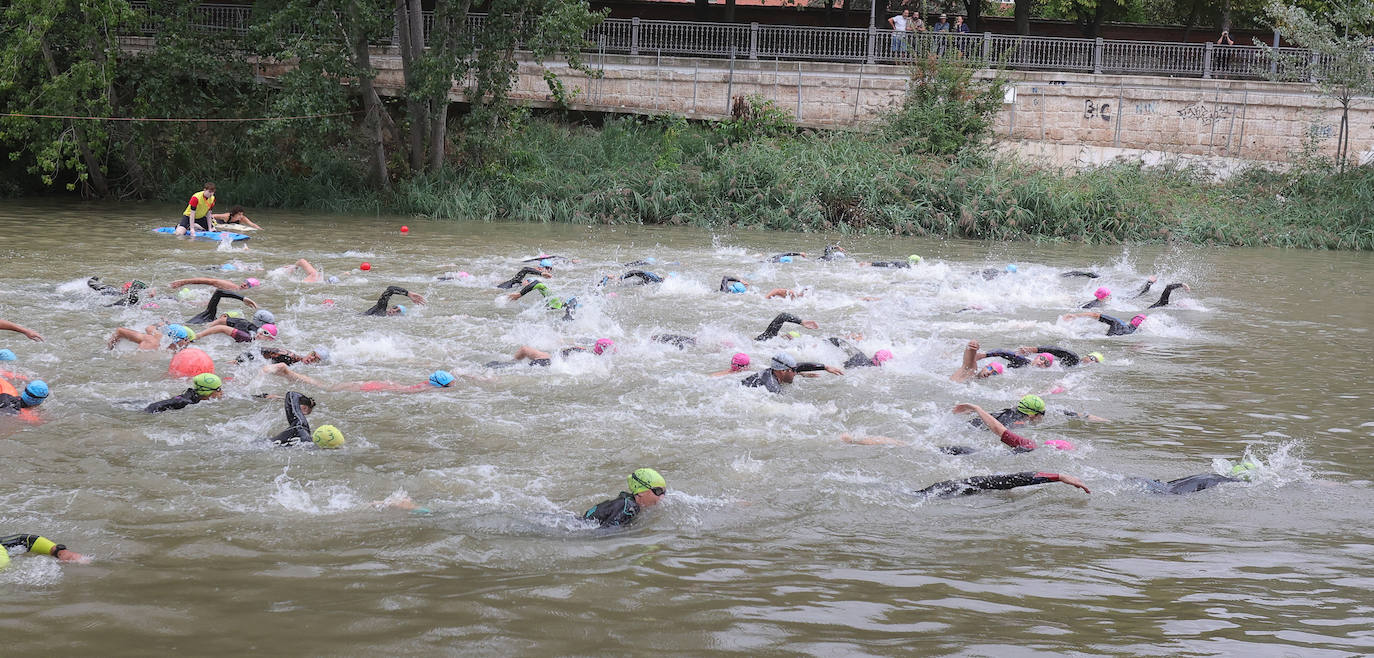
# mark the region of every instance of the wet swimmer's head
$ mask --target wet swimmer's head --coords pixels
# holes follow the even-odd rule
[[[980,379],[1002,374],[1004,371],[1004,366],[998,362],[992,362],[979,369],[976,377]]]
[[[263,325],[275,323],[275,316],[271,311],[264,309],[260,309],[255,312],[253,316],[253,322]]]
[[[323,449],[336,449],[342,447],[345,443],[345,439],[341,431],[336,427],[332,425],[323,425],[312,432],[312,440],[315,445]]]
[[[184,325],[176,324],[167,326],[164,330],[165,335],[175,340],[184,341],[194,340],[195,336],[194,332]]]
[[[212,373],[203,373],[193,377],[192,384],[193,389],[198,396],[202,398],[208,398],[222,395],[222,381],[220,377]]]
[[[909,265],[914,265],[918,264],[923,260],[921,256],[913,254],[907,257],[907,261]]]
[[[1032,364],[1037,367],[1046,368],[1051,367],[1055,361],[1054,355],[1047,352],[1042,352],[1037,354],[1032,360]]]
[[[1016,410],[1021,413],[1028,416],[1040,416],[1044,414],[1046,410],[1046,404],[1042,398],[1033,394],[1029,394],[1022,397],[1017,405]]]
[[[1016,273],[1019,269],[1016,264],[1008,264],[1005,269],[1006,272],[1011,273]]]
[[[730,370],[733,372],[738,372],[748,367],[751,362],[750,358],[747,354],[740,352],[742,353],[735,353],[732,357]]]
[[[387,316],[396,316],[398,315],[403,316],[407,314],[407,310],[405,306],[398,304],[397,306],[391,307],[387,310]]]
[[[885,362],[891,360],[893,357],[893,353],[889,350],[884,349],[876,351],[872,358],[872,363],[876,366],[880,366]]]
[[[49,386],[42,380],[31,380],[21,393],[21,401],[26,405],[30,407],[35,407],[39,406],[46,400],[50,393]]]
[[[666,481],[662,475],[652,468],[638,468],[627,477],[628,492],[634,495],[637,503],[644,507],[653,506],[666,494]]]
[[[1099,287],[1094,293],[1094,295],[1097,300],[1104,301],[1108,299],[1111,295],[1111,291],[1105,287]]]
[[[240,285],[240,289],[246,289],[255,288],[261,285],[261,282],[258,278],[250,277],[245,279],[243,283]]]
[[[1246,481],[1252,481],[1258,474],[1257,472],[1260,466],[1257,462],[1247,460],[1233,466],[1227,474],[1230,477]]]
[[[451,386],[455,380],[455,377],[447,371],[443,370],[438,370],[431,374],[428,381],[430,385],[441,388]]]
[[[789,354],[780,352],[774,355],[770,361],[769,368],[773,371],[779,382],[784,383],[791,383],[795,377],[795,369],[797,366],[797,360]]]
[[[1095,351],[1087,354],[1085,358],[1086,361],[1098,363],[1103,363],[1105,359],[1103,355],[1099,352]]]
[[[736,281],[730,283],[728,288],[729,292],[734,293],[743,293],[747,291],[747,286],[741,282]]]
[[[18,359],[14,352],[9,349],[0,349],[0,361],[14,361]]]
[[[1138,314],[1132,318],[1129,322],[1130,326],[1137,328],[1146,320],[1146,316]]]
[[[314,363],[327,362],[330,360],[331,354],[330,350],[324,347],[317,347],[308,354],[301,361],[308,364]]]
[[[793,258],[790,256],[780,256],[777,262],[782,263],[789,263],[793,262]]]
[[[614,340],[607,338],[601,338],[596,341],[593,350],[594,354],[601,355],[606,352],[614,350]]]
[[[539,266],[543,268],[550,268],[553,266],[553,262],[550,258],[545,258],[538,262]]]

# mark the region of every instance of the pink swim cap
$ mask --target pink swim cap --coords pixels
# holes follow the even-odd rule
[[[1046,360],[1049,365],[1054,365],[1055,358],[1053,354],[1046,352],[1042,352],[1037,355],[1042,357]]]
[[[1004,366],[999,362],[991,362],[985,367],[993,371],[999,375],[1003,374],[1004,370]]]
[[[731,363],[732,369],[738,370],[750,365],[751,361],[749,356],[745,353],[736,353],[732,356]]]
[[[1044,446],[1061,450],[1070,450],[1074,449],[1073,445],[1069,442],[1065,440],[1053,439],[1044,442]]]
[[[249,278],[245,279],[245,284],[250,288],[258,287],[262,284],[258,278]]]
[[[159,304],[155,302],[148,302],[141,306],[142,309],[154,309],[161,308]]]
[[[1095,297],[1099,300],[1103,300],[1110,296],[1110,290],[1105,287],[1099,287],[1095,292]]]
[[[275,338],[278,334],[278,330],[275,324],[268,323],[261,326],[260,330],[267,333]]]
[[[872,360],[875,365],[880,365],[885,362],[892,359],[893,355],[891,351],[886,349],[884,349],[876,352],[873,357]]]
[[[1135,315],[1130,321],[1130,325],[1133,327],[1137,327],[1145,321],[1146,316],[1142,315]]]
[[[612,340],[608,338],[597,339],[593,350],[594,354],[599,355],[603,354],[607,350],[611,348],[614,344]]]

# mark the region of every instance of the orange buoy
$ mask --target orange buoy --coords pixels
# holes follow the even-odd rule
[[[168,372],[170,376],[178,378],[190,378],[203,373],[215,373],[215,367],[212,359],[208,354],[197,348],[186,348],[175,353],[170,362]]]

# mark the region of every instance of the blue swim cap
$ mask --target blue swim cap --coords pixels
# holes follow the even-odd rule
[[[18,359],[14,352],[9,349],[0,349],[0,361],[13,361]]]
[[[439,387],[445,387],[450,385],[456,378],[450,373],[444,370],[437,370],[430,376],[428,381],[432,386]]]
[[[327,282],[331,284],[336,284],[340,282],[340,279],[336,276],[332,275],[328,277]]]
[[[652,264],[656,262],[656,258],[651,256],[644,259],[646,262]]]
[[[395,306],[400,315],[407,315],[407,310],[405,306],[399,304]]]
[[[552,260],[546,258],[540,260],[539,263],[540,266],[546,268],[552,267]]]
[[[1013,264],[1009,264],[1005,267],[1007,272],[1014,273],[1018,271],[1017,265]]]
[[[792,256],[783,256],[778,259],[778,262],[783,263],[789,263],[793,262]]]
[[[185,326],[178,324],[170,325],[164,330],[167,336],[177,340],[186,340],[190,338],[190,330]]]
[[[232,263],[226,263],[220,266],[220,270],[228,272],[234,271],[238,268]]]
[[[734,293],[743,293],[747,291],[747,287],[743,283],[739,282],[732,282],[729,287],[729,292]]]
[[[21,394],[21,398],[24,403],[31,407],[40,406],[48,396],[50,391],[48,386],[43,380],[32,380],[25,388]]]
[[[576,297],[569,297],[565,304],[568,309],[573,309],[578,308],[579,304]]]

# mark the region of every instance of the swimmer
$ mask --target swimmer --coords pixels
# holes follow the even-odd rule
[[[415,393],[445,390],[459,390],[454,384],[456,380],[454,375],[444,370],[438,370],[431,374],[425,382],[414,384],[403,384],[387,381],[344,382],[336,384],[326,384],[314,378],[290,370],[286,364],[278,363],[264,366],[261,372],[280,376],[293,381],[309,385],[324,390],[337,392],[344,391],[369,393],[376,392],[405,393]],[[461,375],[469,380],[478,380],[473,377]]]
[[[534,268],[530,267],[523,267],[513,277],[503,282],[499,283],[494,287],[501,289],[508,289],[523,285],[527,276],[539,276],[545,278],[552,278],[552,271],[547,268],[543,267]]]
[[[235,283],[229,280],[204,277],[198,277],[174,281],[169,284],[170,289],[175,290],[181,287],[189,285],[208,285],[226,291],[238,291],[257,287],[262,284],[259,279],[250,277],[245,279],[243,283]]]
[[[798,317],[790,313],[783,312],[775,316],[763,333],[755,338],[756,342],[770,339],[776,337],[784,323],[791,323],[798,324],[806,328],[814,330],[819,328],[818,322],[810,321],[804,321]]]
[[[1132,478],[1131,481],[1151,493],[1179,495],[1201,491],[1225,483],[1250,481],[1259,465],[1253,462],[1245,461],[1233,467],[1227,475],[1212,473],[1197,474],[1165,482],[1156,479],[1140,478]]]
[[[50,393],[48,385],[42,380],[33,380],[28,382],[18,396],[0,393],[0,414],[11,415],[18,414],[21,410],[37,408],[45,402]],[[6,373],[17,379],[23,379],[12,373]]]
[[[19,333],[34,341],[41,342],[44,340],[42,336],[36,332],[20,325],[4,320],[0,320],[0,330]]]
[[[541,255],[523,260],[524,263],[539,262],[542,267],[550,267],[555,263],[560,261],[564,263],[576,263],[580,262],[579,260],[560,255],[541,254]],[[543,261],[548,261],[547,265]]]
[[[637,285],[644,285],[652,283],[661,283],[663,278],[653,273],[641,270],[634,270],[623,274],[619,277],[619,281],[623,282],[632,279],[637,279]],[[603,283],[606,281],[603,278]]]
[[[1081,309],[1090,309],[1094,308],[1105,307],[1111,296],[1111,292],[1106,286],[1097,288],[1094,294],[1095,299],[1080,306]]]
[[[228,325],[219,325],[206,328],[199,333],[198,338],[203,338],[213,335],[228,335],[236,342],[251,342],[255,340],[275,340],[278,333],[276,325],[269,323],[264,325],[257,331],[247,331]]]
[[[793,299],[803,297],[807,291],[807,289],[803,288],[799,290],[793,290],[780,288],[776,288],[765,294],[765,299],[784,298]]]
[[[104,295],[119,296],[123,298],[105,306],[137,306],[140,302],[140,293],[147,289],[149,298],[155,295],[155,290],[149,289],[145,282],[138,280],[127,282],[121,287],[117,287],[102,283],[98,277],[91,277],[86,281],[89,288]]]
[[[787,252],[785,253],[775,254],[769,257],[768,260],[775,263],[789,263],[793,262],[794,258],[808,258],[807,254],[803,252]]]
[[[831,366],[808,362],[798,363],[795,358],[786,353],[780,352],[772,357],[768,368],[745,378],[740,383],[746,387],[762,387],[773,393],[778,393],[782,391],[782,384],[791,384],[798,372],[824,371],[837,375],[844,375],[841,369]]]
[[[893,358],[892,351],[884,349],[878,350],[871,358],[863,353],[859,348],[848,341],[837,337],[832,337],[828,339],[832,344],[846,352],[848,358],[842,367],[847,368],[878,366]]]
[[[638,468],[627,477],[628,491],[622,492],[615,498],[597,504],[581,515],[582,520],[595,521],[601,528],[626,526],[634,522],[639,516],[642,510],[656,505],[666,494],[666,481],[656,470],[648,468]]]
[[[1006,408],[991,417],[1004,426],[1018,426],[1037,423],[1043,420],[1046,410],[1046,403],[1037,395],[1029,394],[1022,397],[1014,408]],[[981,427],[984,423],[980,413],[979,418],[974,419],[969,423],[975,427]]]
[[[298,363],[305,364],[324,363],[330,360],[331,353],[327,348],[319,347],[304,355],[299,354],[277,347],[264,346],[257,350],[263,359],[273,362],[290,366]],[[248,352],[237,358],[238,364],[254,360],[259,357],[252,352]]]
[[[262,228],[247,217],[242,206],[233,206],[228,213],[212,213],[211,218],[217,222],[222,222],[230,224],[240,224],[249,226],[255,229],[260,229]]]
[[[261,328],[269,324],[275,326],[275,316],[271,311],[264,309],[258,309],[251,319],[243,318],[241,312],[233,311],[219,317],[210,323],[209,327],[227,326],[250,334],[258,332]]]
[[[992,357],[1005,359],[1008,367],[1016,369],[1027,366],[1032,366],[1042,368],[1050,368],[1056,361],[1056,355],[1046,350],[1029,351],[1033,348],[1025,347],[1014,351],[1003,349],[990,350],[979,354],[979,359]],[[1072,355],[1073,363],[1068,365],[1076,365],[1079,361],[1078,357],[1070,352],[1056,348],[1050,348]],[[1035,356],[1028,358],[1031,353]]]
[[[206,182],[203,190],[192,195],[174,232],[178,236],[188,234],[194,238],[198,227],[202,232],[211,230],[213,219],[210,214],[215,202],[215,184]]]
[[[258,305],[253,301],[235,292],[228,291],[221,289],[217,289],[212,295],[205,309],[201,312],[187,321],[187,324],[202,324],[210,322],[219,317],[218,305],[222,299],[226,297],[242,301],[246,305],[253,309],[257,309]]]
[[[1036,355],[1030,362],[1037,367],[1048,367],[1056,362],[1066,367],[1072,367],[1084,363],[1102,363],[1106,358],[1099,352],[1095,351],[1081,357],[1074,352],[1055,346],[1021,346],[1016,349],[1016,355],[1023,356]]]
[[[522,361],[528,359],[528,366],[541,366],[546,367],[551,365],[552,354],[529,346],[521,346],[513,356],[513,360],[508,362],[494,361],[484,364],[488,368],[503,368],[517,365]],[[614,349],[614,341],[608,338],[602,338],[597,340],[590,351],[594,354],[599,356]],[[559,353],[561,358],[566,358],[572,354],[589,351],[586,347],[574,346],[561,349]]]
[[[862,262],[858,263],[859,266],[864,267],[893,268],[910,268],[920,263],[923,259],[918,255],[908,255],[906,261],[890,261]]]
[[[30,534],[17,534],[0,537],[0,544],[3,548],[0,552],[0,569],[7,567],[10,561],[9,549],[22,546],[28,553],[51,556],[62,562],[88,563],[89,559],[82,555],[68,549],[65,545],[56,543],[42,536]]]
[[[1108,325],[1107,336],[1128,335],[1134,333],[1145,320],[1146,316],[1138,314],[1131,319],[1129,323],[1124,323],[1112,316],[1094,311],[1069,313],[1060,317],[1064,320],[1069,320],[1077,318],[1093,318]]]
[[[322,283],[327,281],[322,273],[315,268],[310,262],[301,257],[295,264],[284,266],[275,271],[284,273],[294,271],[298,269],[304,272],[306,275],[302,281],[304,283]],[[338,283],[338,277],[329,277],[328,283]],[[346,274],[352,274],[351,271]]]
[[[285,412],[289,427],[270,439],[276,445],[293,447],[312,443],[320,448],[333,449],[341,447],[345,442],[342,433],[332,425],[323,425],[312,432],[307,418],[316,406],[314,399],[296,392],[288,392],[285,397]]]
[[[655,334],[649,339],[653,342],[657,342],[672,345],[681,350],[689,346],[695,346],[698,340],[692,336],[673,334]]]
[[[714,377],[719,377],[737,373],[742,371],[748,367],[751,361],[749,355],[742,353],[736,353],[732,356],[730,369],[711,373],[707,376]]]
[[[738,294],[747,292],[751,284],[745,280],[732,276],[727,276],[722,278],[719,288],[719,292],[733,293]]]
[[[578,307],[576,297],[570,297],[566,301],[561,298],[551,296],[548,286],[542,282],[532,281],[524,286],[520,291],[506,295],[509,300],[517,300],[532,291],[538,291],[545,300],[545,306],[551,310],[564,309],[563,320],[573,320],[572,310]]]
[[[165,335],[173,339],[173,343],[167,348],[173,351],[180,350],[196,339],[196,334],[190,329],[182,325],[168,325],[164,323],[147,326],[142,333],[126,328],[118,328],[107,340],[107,349],[112,350],[122,341],[134,342],[139,350],[157,350],[161,344],[161,337]]]
[[[841,260],[847,258],[847,253],[844,248],[837,244],[833,244],[825,247],[820,260],[827,261]]]
[[[1097,273],[1089,271],[1082,271],[1074,270],[1061,273],[1060,276],[1064,278],[1068,278],[1079,277],[1095,279],[1101,276]]]
[[[181,409],[189,405],[197,404],[205,400],[222,398],[222,379],[213,373],[204,373],[196,376],[192,379],[192,386],[182,393],[174,397],[149,404],[143,411],[147,413],[157,413],[170,410]]]
[[[964,403],[954,406],[953,413],[976,412],[983,423],[1006,445],[1019,454],[1037,449],[1035,443],[1009,430],[1000,422],[977,405]],[[876,445],[909,446],[910,443],[883,436],[875,436],[856,438],[849,434],[840,434],[841,441],[854,445]],[[945,446],[937,449],[942,453],[954,455],[964,455],[978,452],[977,448],[962,446]],[[1053,445],[1049,441],[1045,445]],[[1053,444],[1057,447],[1062,444]]]
[[[1003,373],[1005,367],[1001,364],[994,362],[980,368],[976,363],[987,355],[979,351],[979,341],[970,339],[964,351],[962,364],[958,370],[950,376],[951,380],[958,383],[963,383],[973,379],[983,379]]]
[[[935,498],[945,498],[968,495],[987,490],[1006,490],[1019,487],[1037,485],[1056,482],[1062,482],[1082,490],[1086,493],[1091,493],[1081,479],[1069,475],[1047,472],[1021,472],[1021,473],[978,476],[956,480],[940,482],[912,493],[917,496]]]
[[[1183,283],[1170,283],[1164,290],[1158,300],[1147,308],[1150,309],[1167,306],[1170,302],[1170,297],[1174,290],[1181,288],[1188,292],[1191,292],[1190,287]]]
[[[400,305],[389,307],[389,301],[392,296],[398,294],[405,296],[415,303],[422,305],[426,303],[424,297],[416,293],[412,293],[401,287],[392,285],[387,287],[378,300],[372,307],[361,314],[367,316],[385,316],[404,315],[406,311],[405,307]]]
[[[985,280],[991,280],[1009,274],[1017,273],[1019,269],[1017,265],[1013,264],[1007,264],[1004,269],[989,268],[974,272],[971,274],[980,276]]]

